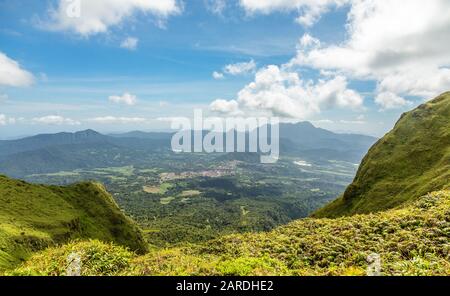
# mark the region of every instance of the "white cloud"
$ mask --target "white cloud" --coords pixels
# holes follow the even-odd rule
[[[120,47],[126,49],[132,50],[136,50],[139,42],[139,39],[133,37],[129,37],[127,38],[121,42]]]
[[[109,97],[109,101],[113,102],[117,104],[125,104],[131,106],[136,104],[137,102],[137,98],[136,96],[129,93],[125,93],[121,96],[114,95]]]
[[[321,119],[319,120],[311,120],[310,122],[315,125],[326,124],[332,124],[336,123],[332,120],[328,119]]]
[[[216,71],[214,71],[212,75],[214,79],[219,80],[224,79],[224,74]]]
[[[428,1],[416,0],[403,1],[381,0],[352,0],[347,24],[348,38],[345,42],[339,44],[323,45],[318,42],[306,45],[300,42],[297,57],[291,61],[290,65],[307,66],[320,70],[329,70],[338,72],[352,79],[374,80],[378,82],[377,94],[391,93],[397,96],[409,96],[432,97],[450,88],[450,55],[448,49],[450,45],[450,1],[444,0],[432,0]],[[394,105],[398,106],[406,102],[397,98]],[[378,98],[380,102],[387,98],[385,94]]]
[[[182,121],[186,119],[186,117],[178,117],[174,116],[170,117],[170,116],[168,117],[159,117],[154,120],[158,121],[165,122]]]
[[[239,109],[239,104],[237,101],[233,100],[227,101],[228,100],[218,99],[216,100],[210,104],[210,110],[214,112],[220,113],[232,116],[242,115],[242,111],[240,110]]]
[[[300,38],[299,43],[299,50],[312,48],[316,48],[321,45],[321,44],[320,40],[311,36],[310,34],[306,33]]]
[[[236,109],[244,110],[248,112],[257,111],[269,112],[274,115],[299,119],[305,119],[314,114],[318,113],[323,109],[338,107],[355,109],[360,108],[363,104],[363,97],[355,91],[348,88],[346,78],[342,76],[337,76],[324,80],[320,80],[316,82],[310,81],[303,81],[296,72],[289,72],[274,65],[271,65],[258,71],[255,76],[255,80],[242,89],[238,94],[238,99],[235,101],[228,101],[228,105],[221,101],[214,101],[210,108],[220,109],[223,113],[227,108],[233,111]]]
[[[42,117],[34,118],[33,118],[32,122],[36,124],[56,125],[78,125],[82,124],[78,121],[60,116],[56,115],[51,115]]]
[[[375,103],[379,105],[380,106],[382,110],[401,108],[402,107],[409,106],[413,103],[393,93],[389,92],[384,92],[379,94],[378,94],[375,99]]]
[[[34,80],[34,76],[26,70],[22,69],[19,63],[11,59],[7,56],[4,53],[0,52],[0,86],[11,86],[15,87],[28,86],[32,84]]]
[[[361,125],[366,124],[366,122],[362,120],[341,120],[338,122],[344,124],[357,125]]]
[[[107,116],[103,117],[98,117],[88,120],[96,123],[105,124],[127,124],[140,123],[144,123],[148,120],[147,119],[139,117],[120,117],[110,116]]]
[[[224,73],[235,76],[249,73],[254,72],[256,68],[256,64],[254,60],[250,60],[249,62],[245,62],[232,64],[226,65],[224,68]]]
[[[88,36],[107,32],[110,27],[120,25],[126,20],[133,20],[132,16],[138,13],[142,13],[155,16],[158,23],[170,16],[180,13],[181,9],[176,0],[113,0],[80,0],[80,2],[74,1],[59,0],[57,6],[49,9],[49,21],[39,25],[43,28],[55,31],[67,31],[75,33],[82,36]],[[76,3],[80,3],[79,7]]]
[[[245,9],[248,14],[253,14],[258,13],[267,14],[279,11],[298,11],[299,15],[296,21],[300,24],[307,27],[312,25],[317,22],[321,15],[327,12],[332,7],[341,6],[349,2],[351,0],[240,0],[240,5]]]
[[[3,114],[0,114],[0,126],[8,125],[12,125],[17,123],[19,122],[23,122],[26,120],[22,117],[18,118],[13,117],[9,117]]]
[[[220,80],[225,78],[225,74],[234,76],[243,75],[251,73],[254,73],[256,69],[256,64],[254,60],[253,59],[248,62],[244,62],[232,64],[227,65],[223,67],[223,71],[222,72],[214,71],[212,75],[214,79],[219,80]]]
[[[205,0],[205,4],[207,9],[214,14],[218,15],[222,15],[222,14],[225,9],[227,5],[226,0]]]

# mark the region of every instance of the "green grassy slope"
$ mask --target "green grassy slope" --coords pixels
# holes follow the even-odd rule
[[[428,194],[414,201],[408,202],[399,208],[375,214],[368,214],[332,219],[316,219],[310,218],[294,222],[267,233],[253,233],[225,236],[201,245],[152,251],[145,255],[139,257],[120,247],[93,241],[74,243],[56,248],[52,248],[35,255],[30,260],[14,271],[7,273],[14,275],[64,275],[66,270],[66,257],[73,252],[80,254],[82,263],[82,275],[365,275],[368,266],[367,257],[374,253],[379,254],[382,275],[450,275],[450,255],[449,251],[450,221],[450,191],[441,191]]]
[[[366,155],[352,184],[348,187],[343,196],[315,213],[313,217],[334,217],[359,213],[368,213],[393,208],[410,199],[416,198],[432,191],[450,188],[450,91],[412,111],[404,114],[395,126],[393,130],[375,144]]]
[[[130,220],[124,216],[112,198],[100,184],[88,183],[83,183],[65,187],[34,185],[0,176],[0,269],[12,266],[27,258],[33,252],[55,244],[64,243],[74,239],[82,239],[93,238],[126,246],[133,250],[142,252],[146,250],[146,244],[137,226]]]

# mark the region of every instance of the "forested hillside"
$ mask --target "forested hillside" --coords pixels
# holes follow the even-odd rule
[[[111,242],[128,247],[132,250],[141,253],[147,251],[147,246],[138,227],[120,211],[112,197],[107,193],[102,185],[94,183],[82,183],[66,187],[34,185],[0,176],[0,269],[10,267],[28,258],[32,253],[51,246],[68,242],[75,239],[97,239],[107,242]]]
[[[401,204],[408,200],[417,198],[429,192],[450,187],[450,91],[421,106],[410,112],[404,114],[391,132],[377,142],[369,151],[362,163],[353,182],[346,190],[342,197],[317,212],[315,217],[333,217],[358,213],[368,213],[392,208]]]

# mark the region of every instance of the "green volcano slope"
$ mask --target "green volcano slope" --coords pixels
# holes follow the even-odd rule
[[[431,193],[405,204],[398,208],[374,214],[366,214],[334,219],[318,219],[310,218],[296,221],[267,233],[250,233],[225,236],[201,245],[151,251],[147,254],[139,257],[123,248],[94,241],[73,243],[60,247],[52,248],[37,254],[17,269],[7,273],[11,275],[64,275],[67,267],[67,257],[75,252],[81,256],[81,275],[365,275],[369,264],[368,257],[377,254],[380,259],[381,275],[450,275],[450,190]]]
[[[450,188],[450,91],[410,112],[403,114],[393,130],[376,143],[369,151],[362,163],[352,184],[348,187],[343,196],[315,213],[313,217],[335,217],[360,213],[369,213],[389,209],[397,206],[410,199],[416,198],[433,191]]]
[[[105,190],[102,185],[91,183],[83,183],[65,187],[34,185],[0,176],[0,269],[7,268],[19,263],[29,257],[31,253],[56,244],[66,243],[71,240],[92,238],[107,242],[113,242],[139,252],[145,251],[147,247],[139,229],[132,221],[124,216],[111,197]]]

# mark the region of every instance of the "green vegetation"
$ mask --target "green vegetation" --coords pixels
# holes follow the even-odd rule
[[[167,192],[173,185],[169,183],[164,183],[158,186],[143,186],[143,188],[144,192],[152,194],[159,194],[163,195],[167,193]]]
[[[0,172],[9,176],[22,179],[29,175],[68,172],[81,169],[85,170],[99,168],[106,168],[121,167],[125,170],[112,172],[114,175],[120,174],[129,175],[133,168],[140,169],[141,173],[152,172],[162,167],[155,167],[154,163],[163,163],[163,166],[169,166],[175,162],[180,161],[186,164],[187,169],[192,170],[197,167],[196,162],[202,162],[203,155],[198,156],[174,155],[171,151],[171,143],[172,133],[151,133],[135,132],[111,136],[103,135],[92,130],[87,130],[73,133],[43,134],[16,140],[0,140]],[[316,162],[322,160],[336,159],[349,162],[358,163],[376,139],[368,136],[345,134],[337,134],[315,127],[310,123],[304,122],[295,124],[280,124],[280,148],[282,157],[300,157],[305,160]],[[251,153],[231,153],[215,155],[216,161],[231,160],[238,160],[248,162],[259,162],[259,155]]]
[[[248,162],[231,160],[219,161],[220,156],[213,154],[186,154],[181,157],[177,154],[159,152],[155,158],[152,154],[145,156],[139,166],[78,169],[75,175],[63,174],[44,174],[27,176],[27,181],[49,184],[68,184],[85,180],[94,180],[103,184],[128,216],[132,217],[146,233],[146,238],[153,246],[166,247],[188,242],[195,243],[209,240],[225,234],[259,231],[268,231],[276,227],[307,216],[339,195],[351,181],[350,175],[354,175],[356,171],[355,165],[347,162],[330,162],[312,163],[306,168],[295,164],[298,158],[281,158],[277,164],[265,165],[258,162]],[[171,173],[177,176],[184,176],[177,179],[163,178]],[[345,172],[343,175],[327,174],[321,171]],[[131,160],[138,156],[130,154]],[[207,177],[209,173],[217,177]]]
[[[334,219],[318,219],[310,218],[293,222],[266,233],[250,233],[221,237],[203,244],[169,249],[156,249],[143,256],[137,256],[121,248],[105,245],[95,241],[70,244],[62,247],[49,249],[34,256],[27,262],[10,274],[19,275],[64,275],[67,255],[74,251],[83,254],[83,275],[109,275],[113,274],[126,275],[364,275],[368,266],[367,257],[373,253],[379,254],[381,261],[381,273],[385,275],[450,275],[450,248],[448,239],[450,235],[450,191],[441,191],[428,194],[413,202],[409,202],[399,208],[375,214],[358,215]]]
[[[99,275],[112,276],[117,275],[124,269],[130,267],[131,258],[136,254],[123,247],[116,246],[111,243],[107,244],[96,240],[90,240],[83,242],[73,242],[61,247],[49,249],[44,252],[39,253],[32,258],[33,265],[26,264],[15,271],[7,272],[8,275],[25,275],[29,276],[40,275],[56,276],[61,275],[66,275],[68,263],[67,258],[72,254],[76,254],[80,256],[81,262],[81,274],[85,276],[92,276]]]
[[[74,174],[65,172],[27,176],[35,181],[59,183],[90,179],[104,182],[122,208],[138,222],[150,243],[148,250],[137,226],[123,215],[105,188],[97,183],[82,183],[65,187],[34,185],[0,176],[0,265],[6,275],[66,275],[69,256],[78,255],[82,262],[81,275],[366,275],[370,263],[368,258],[379,257],[382,275],[450,275],[450,93],[446,93],[411,112],[404,114],[393,130],[372,147],[359,169],[357,175],[342,197],[315,213],[314,217],[293,221],[306,216],[341,192],[355,169],[355,165],[341,160],[306,161],[297,157],[283,157],[277,164],[265,165],[258,162],[230,159],[234,156],[156,154],[144,159],[138,165],[124,164],[118,167],[77,169]],[[140,153],[125,156],[137,159]]]
[[[0,141],[0,172],[33,183],[41,184],[64,185],[90,180],[104,184],[124,213],[136,221],[145,232],[147,240],[157,246],[171,246],[188,242],[196,243],[209,240],[221,235],[257,231],[267,231],[296,219],[306,217],[341,194],[352,179],[356,171],[354,163],[359,161],[375,139],[367,136],[337,134],[318,128],[307,122],[295,124],[280,124],[281,158],[277,164],[269,165],[260,164],[260,156],[256,153],[173,153],[170,147],[171,133],[151,134],[139,132],[128,133],[124,135],[106,136],[90,130],[76,133],[66,133],[36,136],[12,141]],[[306,163],[307,167],[298,165],[294,162]]]
[[[105,168],[95,169],[98,171],[107,173],[123,175],[128,177],[133,175],[134,169],[134,167],[132,166],[126,166],[122,167],[115,167]]]
[[[314,217],[335,217],[359,213],[367,213],[389,209],[397,206],[411,199],[417,198],[429,192],[446,188],[450,188],[450,91],[410,112],[404,114],[395,126],[393,130],[380,140],[371,148],[362,163],[353,182],[347,189],[341,198],[315,213]]]
[[[201,192],[197,190],[186,190],[182,192],[179,196],[184,197],[192,197],[197,196],[201,194]]]
[[[163,205],[167,205],[171,203],[171,202],[176,199],[173,197],[165,197],[160,199],[160,203]]]
[[[103,186],[97,183],[82,183],[66,187],[34,185],[0,176],[0,269],[10,267],[28,258],[34,252],[56,244],[66,243],[71,240],[93,238],[108,242],[113,242],[127,247],[138,252],[143,252],[148,248],[137,226],[121,212],[112,198],[106,191]]]

